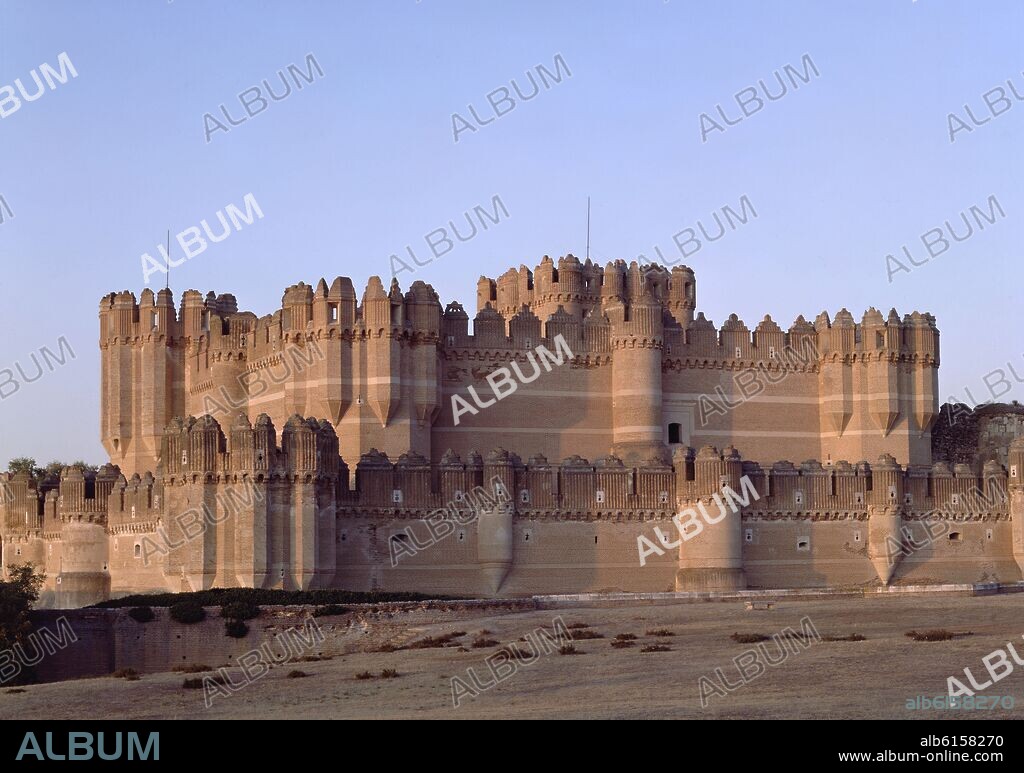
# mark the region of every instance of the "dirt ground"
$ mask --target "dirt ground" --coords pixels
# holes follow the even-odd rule
[[[229,695],[213,695],[211,707],[205,707],[203,689],[183,689],[183,679],[203,674],[145,673],[136,681],[107,677],[0,690],[0,718],[50,719],[383,718],[849,718],[1024,718],[1024,667],[1009,661],[1014,670],[978,695],[1014,697],[1015,709],[936,711],[907,710],[907,699],[944,694],[949,675],[967,683],[966,667],[981,685],[989,679],[981,658],[1011,642],[1024,655],[1024,593],[987,597],[921,597],[779,602],[774,609],[751,611],[738,602],[537,611],[471,610],[376,617],[356,614],[324,619],[350,643],[328,660],[284,664]],[[575,641],[576,654],[543,653],[496,683],[486,658],[542,627],[553,632],[556,617],[569,626],[582,623],[604,637]],[[731,633],[774,635],[789,627],[798,633],[806,616],[821,637],[862,634],[866,641],[808,641],[805,647],[790,637],[787,657],[744,683],[732,659],[757,645],[734,642]],[[444,648],[379,651],[382,645],[402,646],[421,638],[466,631]],[[702,709],[698,681],[703,675],[717,682],[716,669],[737,689],[711,695]],[[915,642],[903,634],[937,627],[964,634],[948,641]],[[619,633],[637,636],[632,647],[610,646]],[[452,677],[459,677],[468,687],[458,687],[460,706],[454,707]],[[781,659],[776,640],[763,645],[772,659]],[[476,638],[495,640],[498,644],[472,648]],[[641,652],[658,641],[670,651]],[[397,678],[379,678],[382,669],[395,669]],[[233,682],[244,684],[238,668],[230,668]],[[512,667],[496,663],[496,673],[503,675]],[[288,677],[291,670],[305,671],[305,678]],[[373,679],[356,679],[356,674],[369,671]],[[674,635],[646,633],[663,628]],[[520,644],[526,658],[532,647]]]

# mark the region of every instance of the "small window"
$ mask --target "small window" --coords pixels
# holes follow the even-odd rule
[[[18,547],[16,547],[15,554],[15,555],[19,556],[22,554],[22,550],[20,546]]]
[[[49,545],[48,546],[48,554],[51,555],[52,555],[53,551],[53,545],[51,544]]]
[[[953,494],[951,497],[951,504],[955,505],[959,505],[960,501],[959,496],[958,494]]]
[[[957,543],[962,542],[962,534],[959,532],[950,532],[948,539],[951,542],[955,542]]]
[[[403,499],[403,495],[401,489],[395,489],[392,493],[392,502],[397,504],[398,503],[402,503]]]
[[[804,497],[803,492],[798,490],[794,494],[794,501],[796,505],[802,505],[804,501]]]
[[[598,542],[598,537],[596,534],[594,537],[594,544],[597,544]]]
[[[681,444],[681,423],[670,423],[668,426],[668,440],[669,444]]]
[[[210,311],[203,311],[201,319],[201,328],[202,332],[209,332],[210,328]]]
[[[860,542],[861,540],[861,534],[859,531],[855,531],[853,536],[854,540],[854,542]]]
[[[455,347],[455,336],[449,334],[446,338],[446,346],[451,347]]]
[[[904,499],[904,503],[910,506],[913,502],[913,497],[911,493],[905,493]]]
[[[769,359],[775,359],[776,357],[776,350],[774,346],[769,346]]]
[[[337,323],[339,316],[339,309],[338,304],[329,304],[328,309],[328,323]]]
[[[1011,465],[1010,468],[1010,477],[1015,478],[1017,477],[1017,466],[1015,465]]]
[[[889,498],[891,501],[895,501],[897,497],[897,491],[895,486],[890,486],[888,490]]]
[[[991,541],[993,538],[993,530],[991,529],[987,529],[986,532],[986,540]]]
[[[742,357],[742,351],[740,347],[736,347],[735,350],[735,356],[737,359]]]
[[[152,311],[150,315],[151,325],[153,328],[158,327],[159,323],[159,313],[156,311]]]
[[[797,551],[810,551],[810,542],[809,537],[804,537],[799,537],[797,540]]]
[[[459,531],[458,534],[458,541],[464,541],[465,536],[465,532],[463,531]]]
[[[347,532],[341,532],[340,535],[340,541],[342,542],[346,542],[347,540]]]
[[[602,490],[596,490],[596,502],[600,504],[605,502],[605,492]]]
[[[746,529],[744,533],[744,538],[746,543],[753,543],[753,529]]]
[[[142,556],[141,544],[137,542],[134,546],[134,558],[141,558]]]
[[[520,502],[525,504],[530,502],[530,493],[528,489],[523,489],[520,493]]]
[[[136,518],[136,507],[134,504],[131,508],[131,518],[134,519]]]
[[[530,348],[532,347],[532,339],[526,337],[525,342],[525,348],[529,349]]]
[[[860,504],[864,504],[864,496],[863,492],[855,492],[854,497],[855,503]]]
[[[661,491],[659,494],[659,502],[662,504],[667,504],[669,501],[669,495],[667,491]]]
[[[464,500],[464,493],[460,490],[456,490],[454,493],[454,497],[455,501],[460,502]]]

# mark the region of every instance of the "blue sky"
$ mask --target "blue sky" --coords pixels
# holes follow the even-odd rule
[[[758,216],[685,260],[697,273],[698,307],[719,325],[734,311],[752,328],[767,313],[786,327],[796,316],[849,308],[858,320],[866,308],[931,311],[942,330],[941,392],[987,399],[983,376],[1002,367],[1014,388],[1003,399],[1024,398],[1006,363],[1024,375],[1024,344],[1012,334],[1024,204],[1020,183],[1024,101],[992,118],[980,95],[1009,80],[1023,96],[1022,3],[907,0],[839,2],[418,2],[259,3],[144,0],[84,4],[0,0],[0,87],[20,79],[32,93],[31,72],[66,51],[78,75],[0,119],[0,194],[14,217],[0,208],[0,259],[4,280],[0,366],[36,374],[31,355],[65,337],[77,357],[0,401],[0,461],[16,456],[104,461],[99,439],[98,301],[108,291],[144,288],[140,256],[164,240],[253,193],[265,216],[171,271],[172,288],[235,293],[241,307],[262,315],[276,309],[287,284],[351,275],[360,294],[371,273],[390,278],[390,254],[425,249],[424,235],[499,195],[510,216],[400,281],[425,280],[447,301],[474,305],[476,280],[543,257],[585,253],[586,196],[593,196],[591,255],[601,260],[651,255],[655,244],[675,259],[674,235],[747,196]],[[238,94],[285,69],[313,53],[325,75],[227,132],[204,137],[204,113],[242,113]],[[888,281],[885,256],[907,247],[922,260],[921,235],[977,205],[986,211],[994,194],[1006,216],[938,257]],[[738,116],[735,94],[789,65],[799,69],[807,53],[821,74],[702,143],[699,114]],[[572,74],[496,120],[453,141],[452,113],[493,117],[485,95],[515,80],[527,92],[526,72],[560,55]],[[965,103],[982,125],[949,137],[948,113],[966,118]]]

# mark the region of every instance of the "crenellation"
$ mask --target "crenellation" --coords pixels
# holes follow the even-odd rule
[[[406,289],[370,276],[359,300],[351,278],[296,283],[284,289],[279,309],[262,316],[240,309],[233,294],[185,290],[177,313],[170,289],[110,292],[100,300],[101,438],[112,462],[93,475],[74,470],[37,482],[25,475],[3,477],[0,525],[5,559],[42,561],[50,600],[76,601],[116,592],[234,587],[350,587],[410,589],[419,581],[450,593],[563,592],[613,587],[632,590],[725,589],[753,586],[880,583],[922,576],[972,577],[982,565],[959,554],[959,538],[975,540],[988,573],[1016,580],[1024,559],[1024,514],[1024,442],[1010,448],[1008,465],[986,464],[978,476],[966,465],[932,464],[930,432],[938,413],[938,328],[929,313],[866,310],[858,323],[847,309],[782,327],[766,314],[752,330],[734,313],[719,328],[698,309],[694,270],[617,260],[601,266],[569,254],[478,280],[474,324],[460,302],[442,303],[431,285],[417,279]],[[460,521],[452,546],[416,556],[415,573],[387,568],[397,527],[436,513]],[[656,569],[629,568],[637,556],[621,550],[653,520],[672,545],[675,514],[710,520]],[[513,392],[456,424],[452,396],[489,393],[488,380],[502,366],[525,377]],[[908,529],[919,530],[929,518],[956,523],[957,539],[940,538],[919,554],[894,552]],[[541,344],[553,352],[561,341],[572,354],[561,367],[531,369],[528,359]],[[757,498],[717,516],[725,487]],[[474,505],[470,493],[490,490],[496,478],[501,495]],[[604,544],[603,524],[617,524],[613,543]]]

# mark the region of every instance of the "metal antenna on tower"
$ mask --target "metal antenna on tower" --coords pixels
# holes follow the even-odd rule
[[[168,227],[167,234],[167,247],[165,257],[167,265],[166,278],[166,288],[169,289],[169,277],[170,267],[171,267],[169,254],[170,250],[170,231]]]
[[[587,232],[586,255],[586,259],[590,260],[589,259],[590,239],[590,197],[588,196],[587,223]]]

